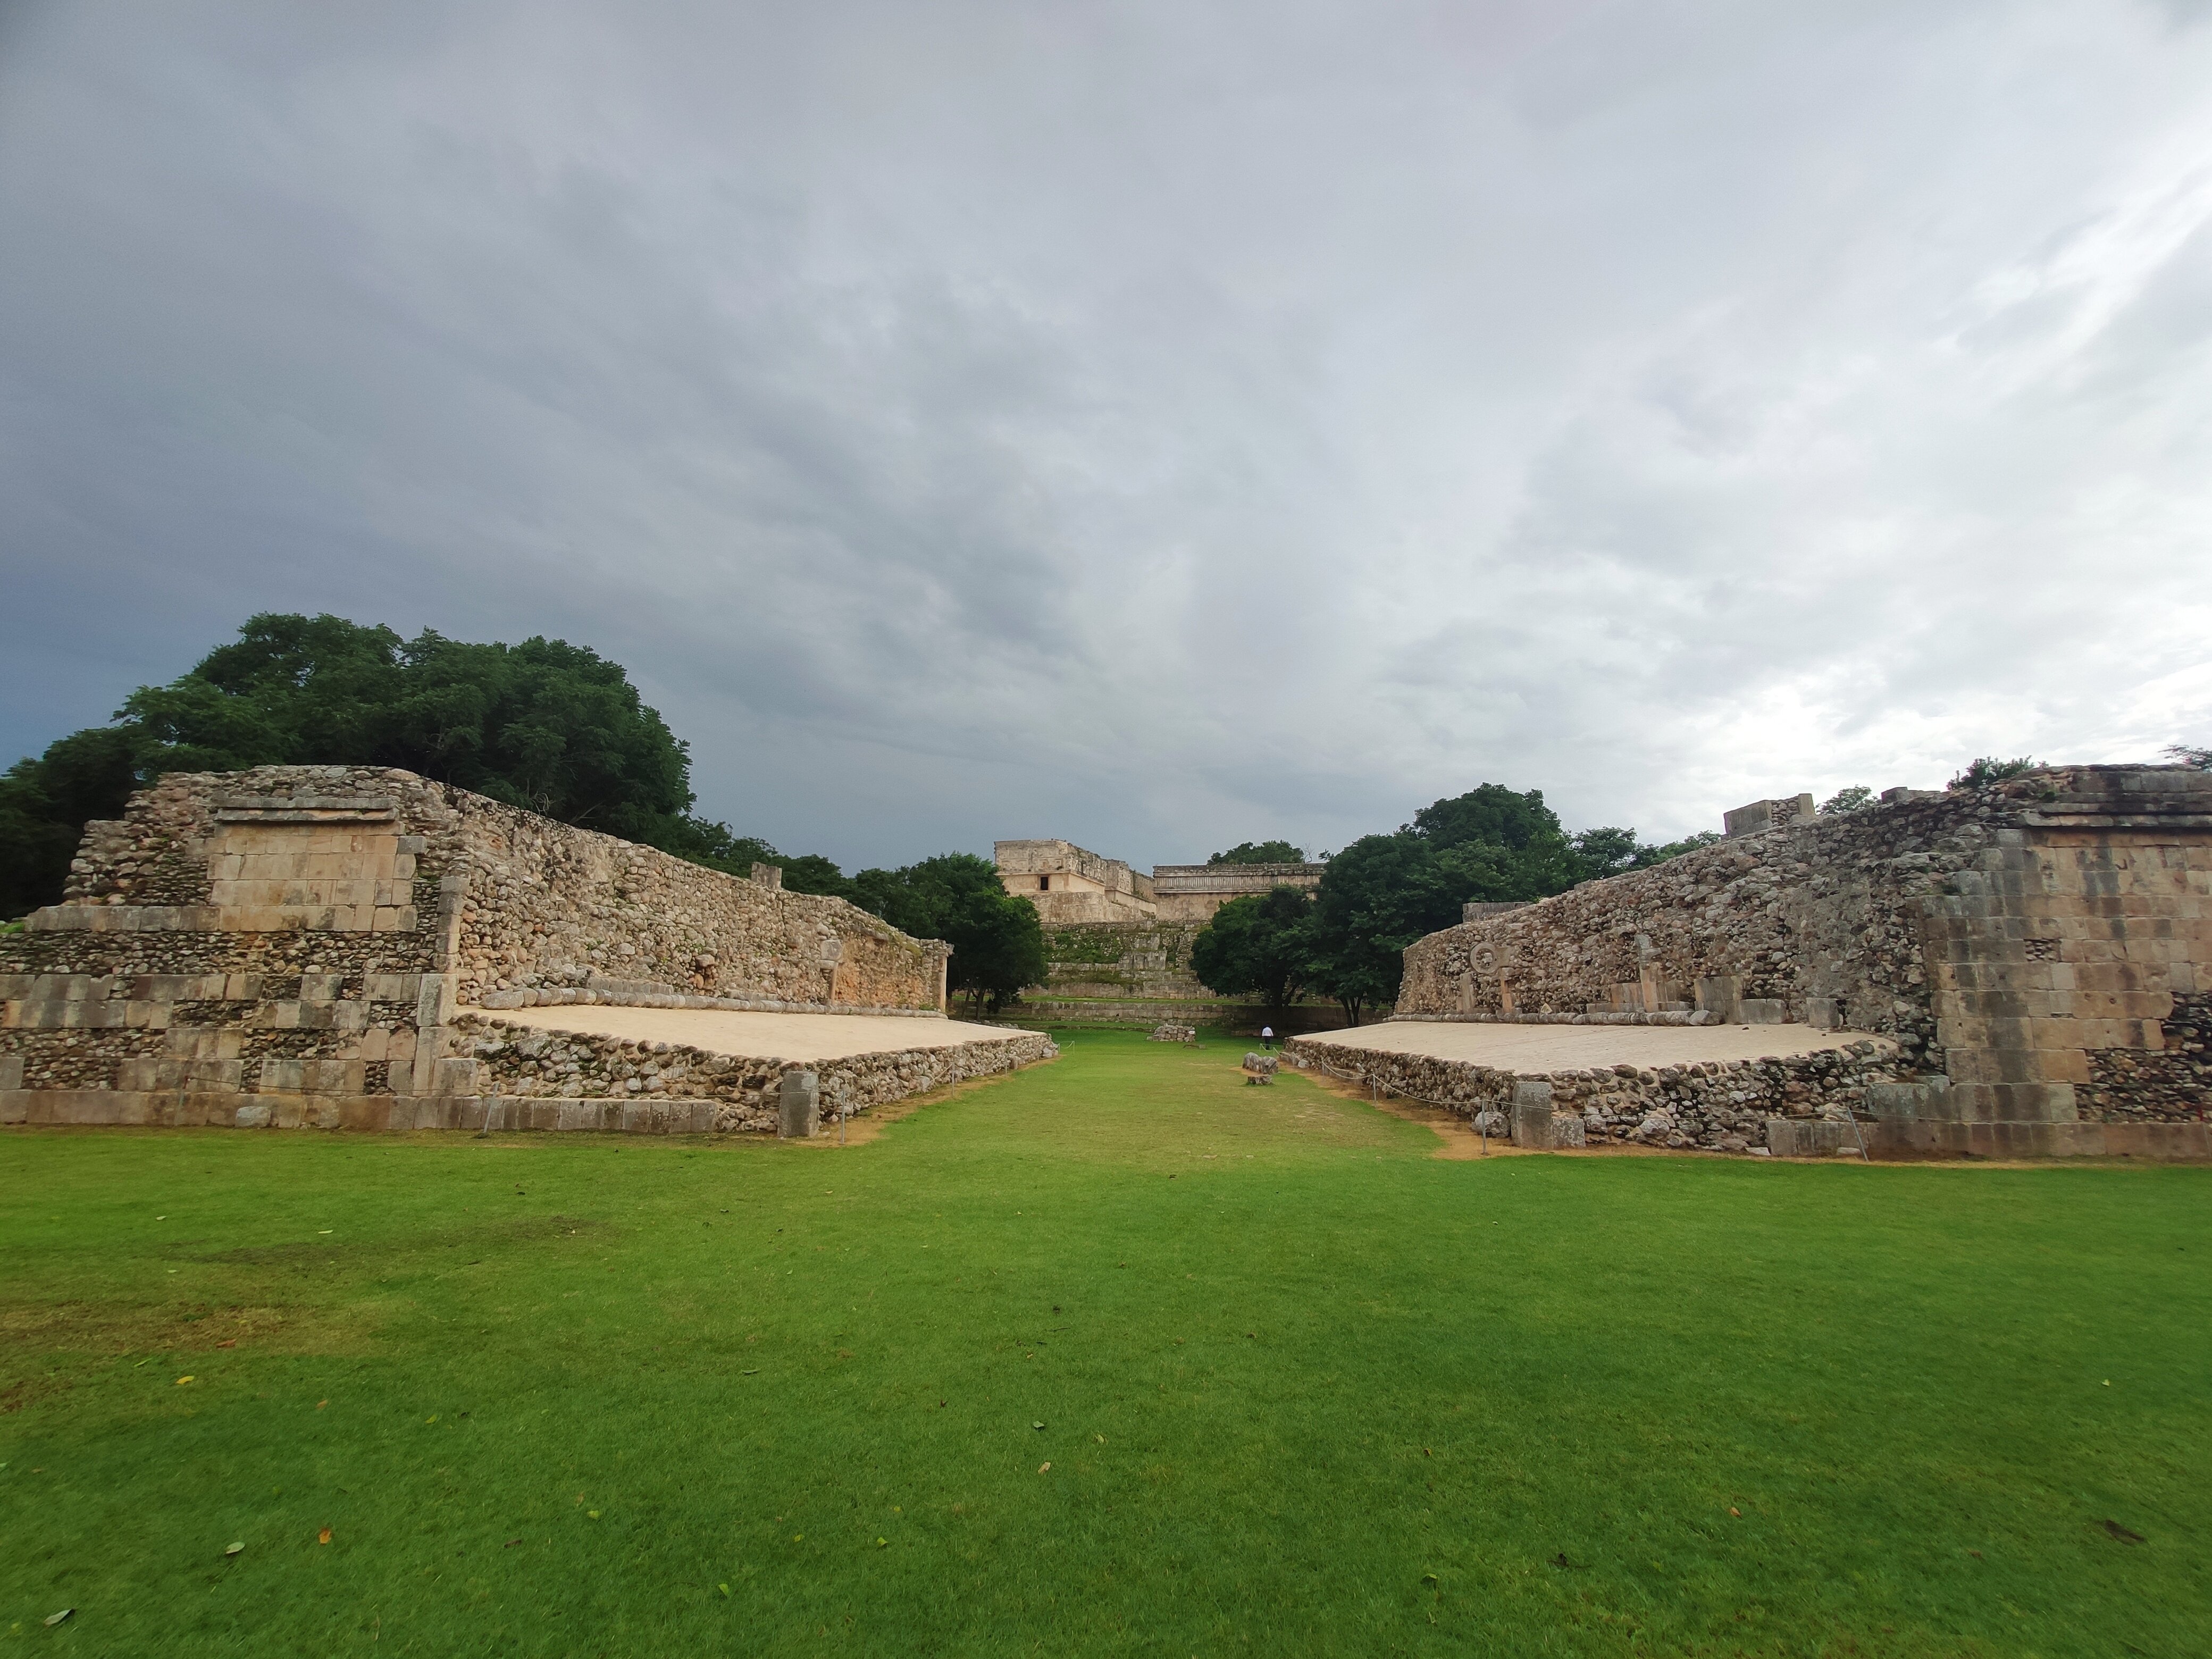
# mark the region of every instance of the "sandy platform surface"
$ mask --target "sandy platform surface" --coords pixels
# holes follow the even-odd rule
[[[538,1029],[690,1046],[712,1053],[746,1058],[827,1060],[860,1054],[951,1047],[974,1041],[1005,1041],[1024,1034],[1001,1028],[941,1018],[884,1016],[774,1013],[590,1005],[565,1005],[485,1012],[488,1018]]]
[[[1850,1031],[1823,1031],[1802,1024],[1675,1026],[1524,1024],[1411,1021],[1312,1034],[1316,1042],[1471,1062],[1504,1071],[1534,1073],[1583,1069],[1623,1064],[1655,1067],[1697,1062],[1799,1054],[1842,1047],[1867,1035]]]

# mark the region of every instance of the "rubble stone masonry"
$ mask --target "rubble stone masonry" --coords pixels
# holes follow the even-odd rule
[[[1399,1016],[1469,1019],[1660,1017],[1747,1023],[1795,1021],[1873,1034],[1895,1045],[1895,1082],[1865,1091],[1866,1104],[1897,1148],[2027,1152],[2112,1150],[2123,1143],[2084,1125],[2167,1126],[2171,1132],[2125,1138],[2128,1148],[2203,1156],[2212,1098],[2212,775],[2179,767],[2050,768],[1972,791],[1887,791],[1877,804],[1843,815],[1791,820],[1633,872],[1430,936],[1408,949]]]
[[[583,1000],[942,1015],[947,947],[912,939],[842,900],[782,891],[525,811],[399,770],[277,766],[224,775],[171,775],[132,798],[124,819],[89,825],[64,900],[0,939],[0,1121],[388,1121],[394,1100],[475,1097],[495,1080],[456,1029],[467,1009]]]

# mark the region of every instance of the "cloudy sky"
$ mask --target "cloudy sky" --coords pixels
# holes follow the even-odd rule
[[[1748,798],[1853,783],[1936,785],[1976,753],[2129,760],[2212,731],[2212,3],[45,3],[0,1],[0,747],[11,760],[185,668],[254,609],[319,610],[473,639],[561,635],[619,659],[692,747],[702,806],[743,830],[854,865],[1054,834],[1146,866],[1272,834],[1329,848],[1484,780],[1542,788],[1567,820],[1679,836]]]

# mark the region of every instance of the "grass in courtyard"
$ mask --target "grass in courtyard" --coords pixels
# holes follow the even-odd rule
[[[801,1653],[2197,1654],[2212,1648],[2212,1170],[2117,1167],[2000,1170],[1646,1158],[1436,1160],[1434,1134],[1290,1076],[1269,1090],[1240,1085],[1236,1040],[1190,1050],[1085,1030],[1059,1062],[931,1104],[855,1148],[626,1139],[12,1132],[0,1137],[0,1654]]]

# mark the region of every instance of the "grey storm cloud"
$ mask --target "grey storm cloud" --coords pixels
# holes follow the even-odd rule
[[[286,6],[21,4],[0,14],[0,743],[12,757],[106,714],[130,685],[176,674],[254,609],[319,610],[479,639],[559,634],[619,659],[692,745],[702,808],[745,830],[857,865],[1050,834],[1149,864],[1271,834],[1329,848],[1484,780],[1542,788],[1567,818],[1679,835],[1759,794],[1936,781],[1974,753],[2136,759],[2212,728],[2212,17],[2198,4],[1163,4]]]

